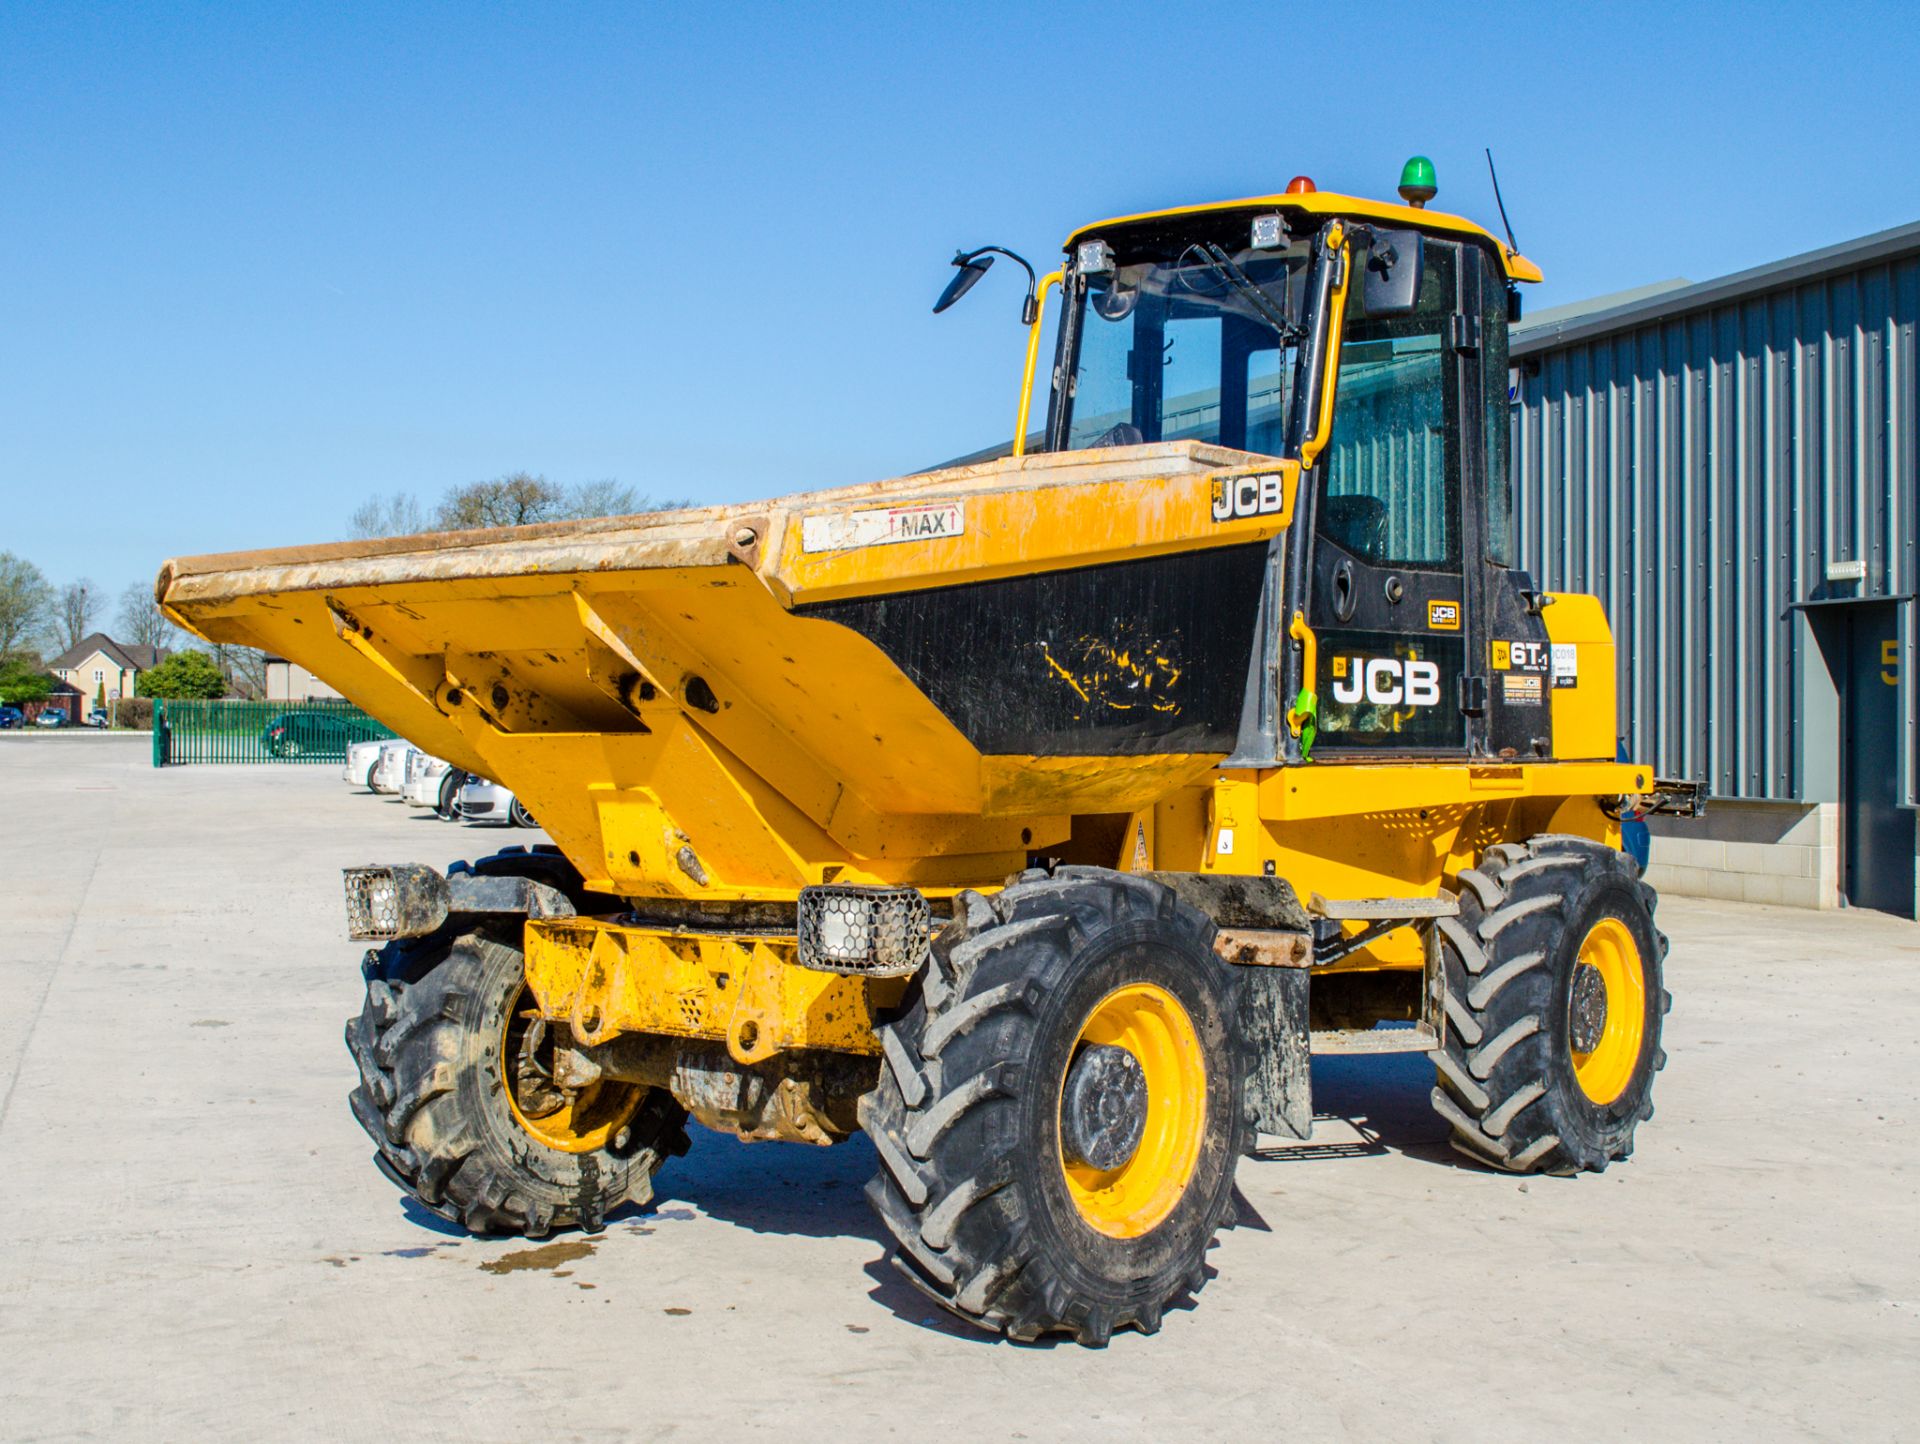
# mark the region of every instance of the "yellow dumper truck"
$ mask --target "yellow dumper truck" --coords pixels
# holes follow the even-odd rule
[[[388,1177],[434,1212],[484,1234],[596,1228],[687,1144],[686,1119],[748,1138],[831,1144],[864,1130],[879,1158],[868,1194],[907,1278],[961,1318],[1022,1340],[1061,1330],[1095,1346],[1202,1287],[1204,1250],[1230,1214],[1235,1163],[1259,1135],[1307,1136],[1312,1052],[1429,1052],[1436,1107],[1461,1151],[1491,1168],[1569,1174],[1626,1157],[1649,1104],[1667,998],[1652,892],[1619,846],[1624,809],[1691,810],[1694,790],[1616,757],[1615,643],[1594,598],[1543,592],[1516,564],[1507,457],[1507,324],[1534,266],[1477,225],[1430,209],[1417,165],[1401,205],[1318,192],[1302,178],[1281,194],[1109,220],[1079,230],[1027,301],[1028,356],[1012,455],[863,486],[671,513],[174,560],[157,580],[166,614],[202,638],[261,647],[303,664],[418,745],[514,790],[558,845],[442,869],[409,863],[348,870],[350,932],[369,941],[364,1007],[346,1030],[360,1079],[350,1099]],[[1058,337],[1043,425],[1029,432],[1040,328],[1051,305]],[[954,294],[985,270],[979,254],[959,261]]]

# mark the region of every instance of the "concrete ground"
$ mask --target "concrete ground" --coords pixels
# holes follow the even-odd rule
[[[1430,1072],[1419,1059],[1345,1060],[1317,1069],[1315,1139],[1241,1166],[1244,1222],[1220,1239],[1198,1308],[1173,1312],[1157,1338],[1123,1334],[1104,1352],[998,1343],[946,1323],[891,1273],[861,1198],[871,1150],[739,1144],[706,1133],[662,1174],[656,1206],[545,1246],[468,1238],[411,1206],[377,1173],[344,1101],[352,1076],[340,1024],[359,1005],[357,950],[343,939],[338,867],[362,860],[448,861],[516,838],[437,823],[400,804],[348,792],[334,768],[151,768],[139,739],[53,747],[0,740],[0,791],[12,820],[0,906],[0,1439],[588,1441],[781,1434],[796,1439],[1434,1438],[1889,1439],[1920,1432],[1920,1215],[1914,1166],[1920,927],[1881,917],[1669,900],[1670,1061],[1634,1160],[1601,1176],[1523,1181],[1457,1164],[1426,1104]]]

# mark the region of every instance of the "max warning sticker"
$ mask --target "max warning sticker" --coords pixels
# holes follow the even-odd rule
[[[802,548],[807,554],[897,543],[950,539],[964,533],[964,503],[955,501],[807,516],[802,522]]]

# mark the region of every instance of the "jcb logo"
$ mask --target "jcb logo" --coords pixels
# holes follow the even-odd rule
[[[1362,701],[1383,706],[1429,706],[1437,704],[1440,698],[1439,667],[1437,662],[1391,658],[1347,658],[1335,658],[1332,694],[1337,703],[1352,704]]]
[[[1211,482],[1211,518],[1217,523],[1239,518],[1281,513],[1284,508],[1284,478],[1280,472],[1265,472],[1213,478]]]

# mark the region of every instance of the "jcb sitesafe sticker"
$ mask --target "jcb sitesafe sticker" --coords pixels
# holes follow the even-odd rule
[[[1461,613],[1460,604],[1456,601],[1430,600],[1427,605],[1427,625],[1430,630],[1459,631],[1461,623]]]
[[[1284,474],[1277,470],[1251,473],[1218,475],[1211,478],[1211,517],[1215,523],[1250,517],[1279,514],[1285,509],[1286,491]]]
[[[1545,673],[1548,669],[1550,652],[1546,642],[1495,640],[1491,644],[1491,665],[1494,670]]]
[[[1336,702],[1348,705],[1361,702],[1382,706],[1426,707],[1437,704],[1440,696],[1440,673],[1438,664],[1431,661],[1385,657],[1357,657],[1335,656],[1332,666],[1333,677],[1332,696]]]

